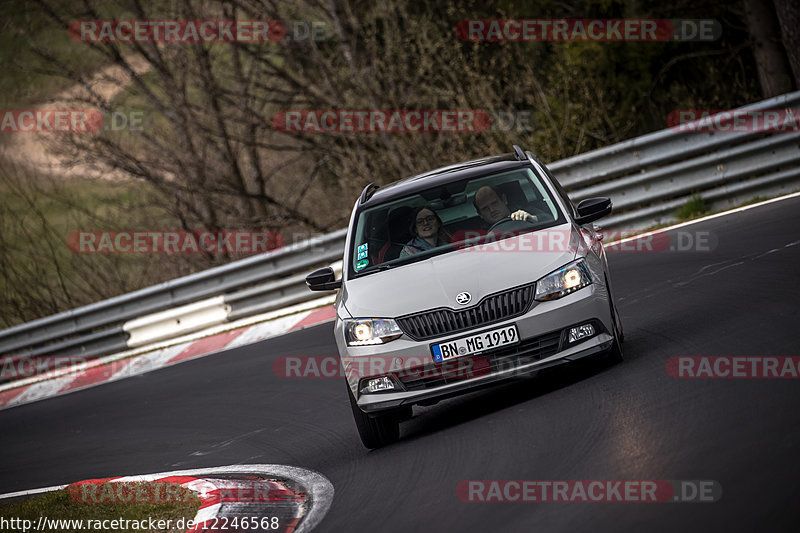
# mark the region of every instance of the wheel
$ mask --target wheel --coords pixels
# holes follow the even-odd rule
[[[618,322],[614,307],[612,304],[611,314],[613,326],[613,342],[611,348],[607,351],[606,358],[610,363],[618,363],[624,360],[622,345],[624,339],[624,335],[621,328],[618,324]]]
[[[624,360],[622,345],[624,341],[624,333],[618,313],[614,304],[608,279],[606,277],[606,282],[608,290],[613,331],[612,330],[613,342],[611,347],[606,354],[606,359],[612,363],[618,363]]]
[[[349,399],[354,418],[359,435],[364,446],[370,449],[376,449],[393,443],[399,441],[399,426],[400,418],[399,414],[393,411],[385,413],[370,416],[363,412],[358,406],[348,384],[347,386]]]

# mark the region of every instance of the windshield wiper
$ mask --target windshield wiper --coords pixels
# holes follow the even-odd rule
[[[383,265],[378,265],[366,271],[357,274],[360,276],[363,276],[383,271],[396,267],[398,265],[390,264],[381,264]]]

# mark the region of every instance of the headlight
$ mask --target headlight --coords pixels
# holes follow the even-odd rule
[[[382,344],[396,339],[403,334],[396,322],[392,319],[346,319],[344,322],[344,329],[345,339],[348,345],[353,346]]]
[[[572,293],[591,284],[592,280],[589,270],[585,263],[584,259],[581,258],[568,264],[537,281],[535,299],[539,301],[545,301],[557,299]]]

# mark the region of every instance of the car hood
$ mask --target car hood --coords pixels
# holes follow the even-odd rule
[[[465,308],[454,299],[461,292],[470,292],[471,300],[466,306],[475,305],[486,295],[535,281],[575,259],[579,235],[568,223],[557,227],[509,238],[496,243],[452,252],[348,281],[343,286],[341,301],[352,317],[394,317],[438,307]],[[556,246],[541,245],[537,235],[549,231],[549,237],[560,234],[565,244]]]

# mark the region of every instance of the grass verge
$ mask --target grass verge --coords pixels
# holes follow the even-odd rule
[[[685,204],[676,210],[675,215],[679,222],[681,222],[704,216],[710,213],[710,208],[703,198],[699,195],[693,195]]]
[[[71,533],[85,532],[86,530],[184,533],[188,528],[187,523],[194,518],[200,505],[200,500],[194,492],[179,485],[155,482],[157,483],[119,483],[85,484],[95,490],[90,492],[83,491],[79,485],[16,501],[0,503],[0,520],[6,520],[6,528],[25,530],[22,526],[29,525],[28,530],[34,530],[42,519],[50,522],[42,522],[43,530]],[[147,496],[139,499],[139,493]],[[122,497],[132,501],[121,501]],[[19,528],[14,526],[14,519]]]

